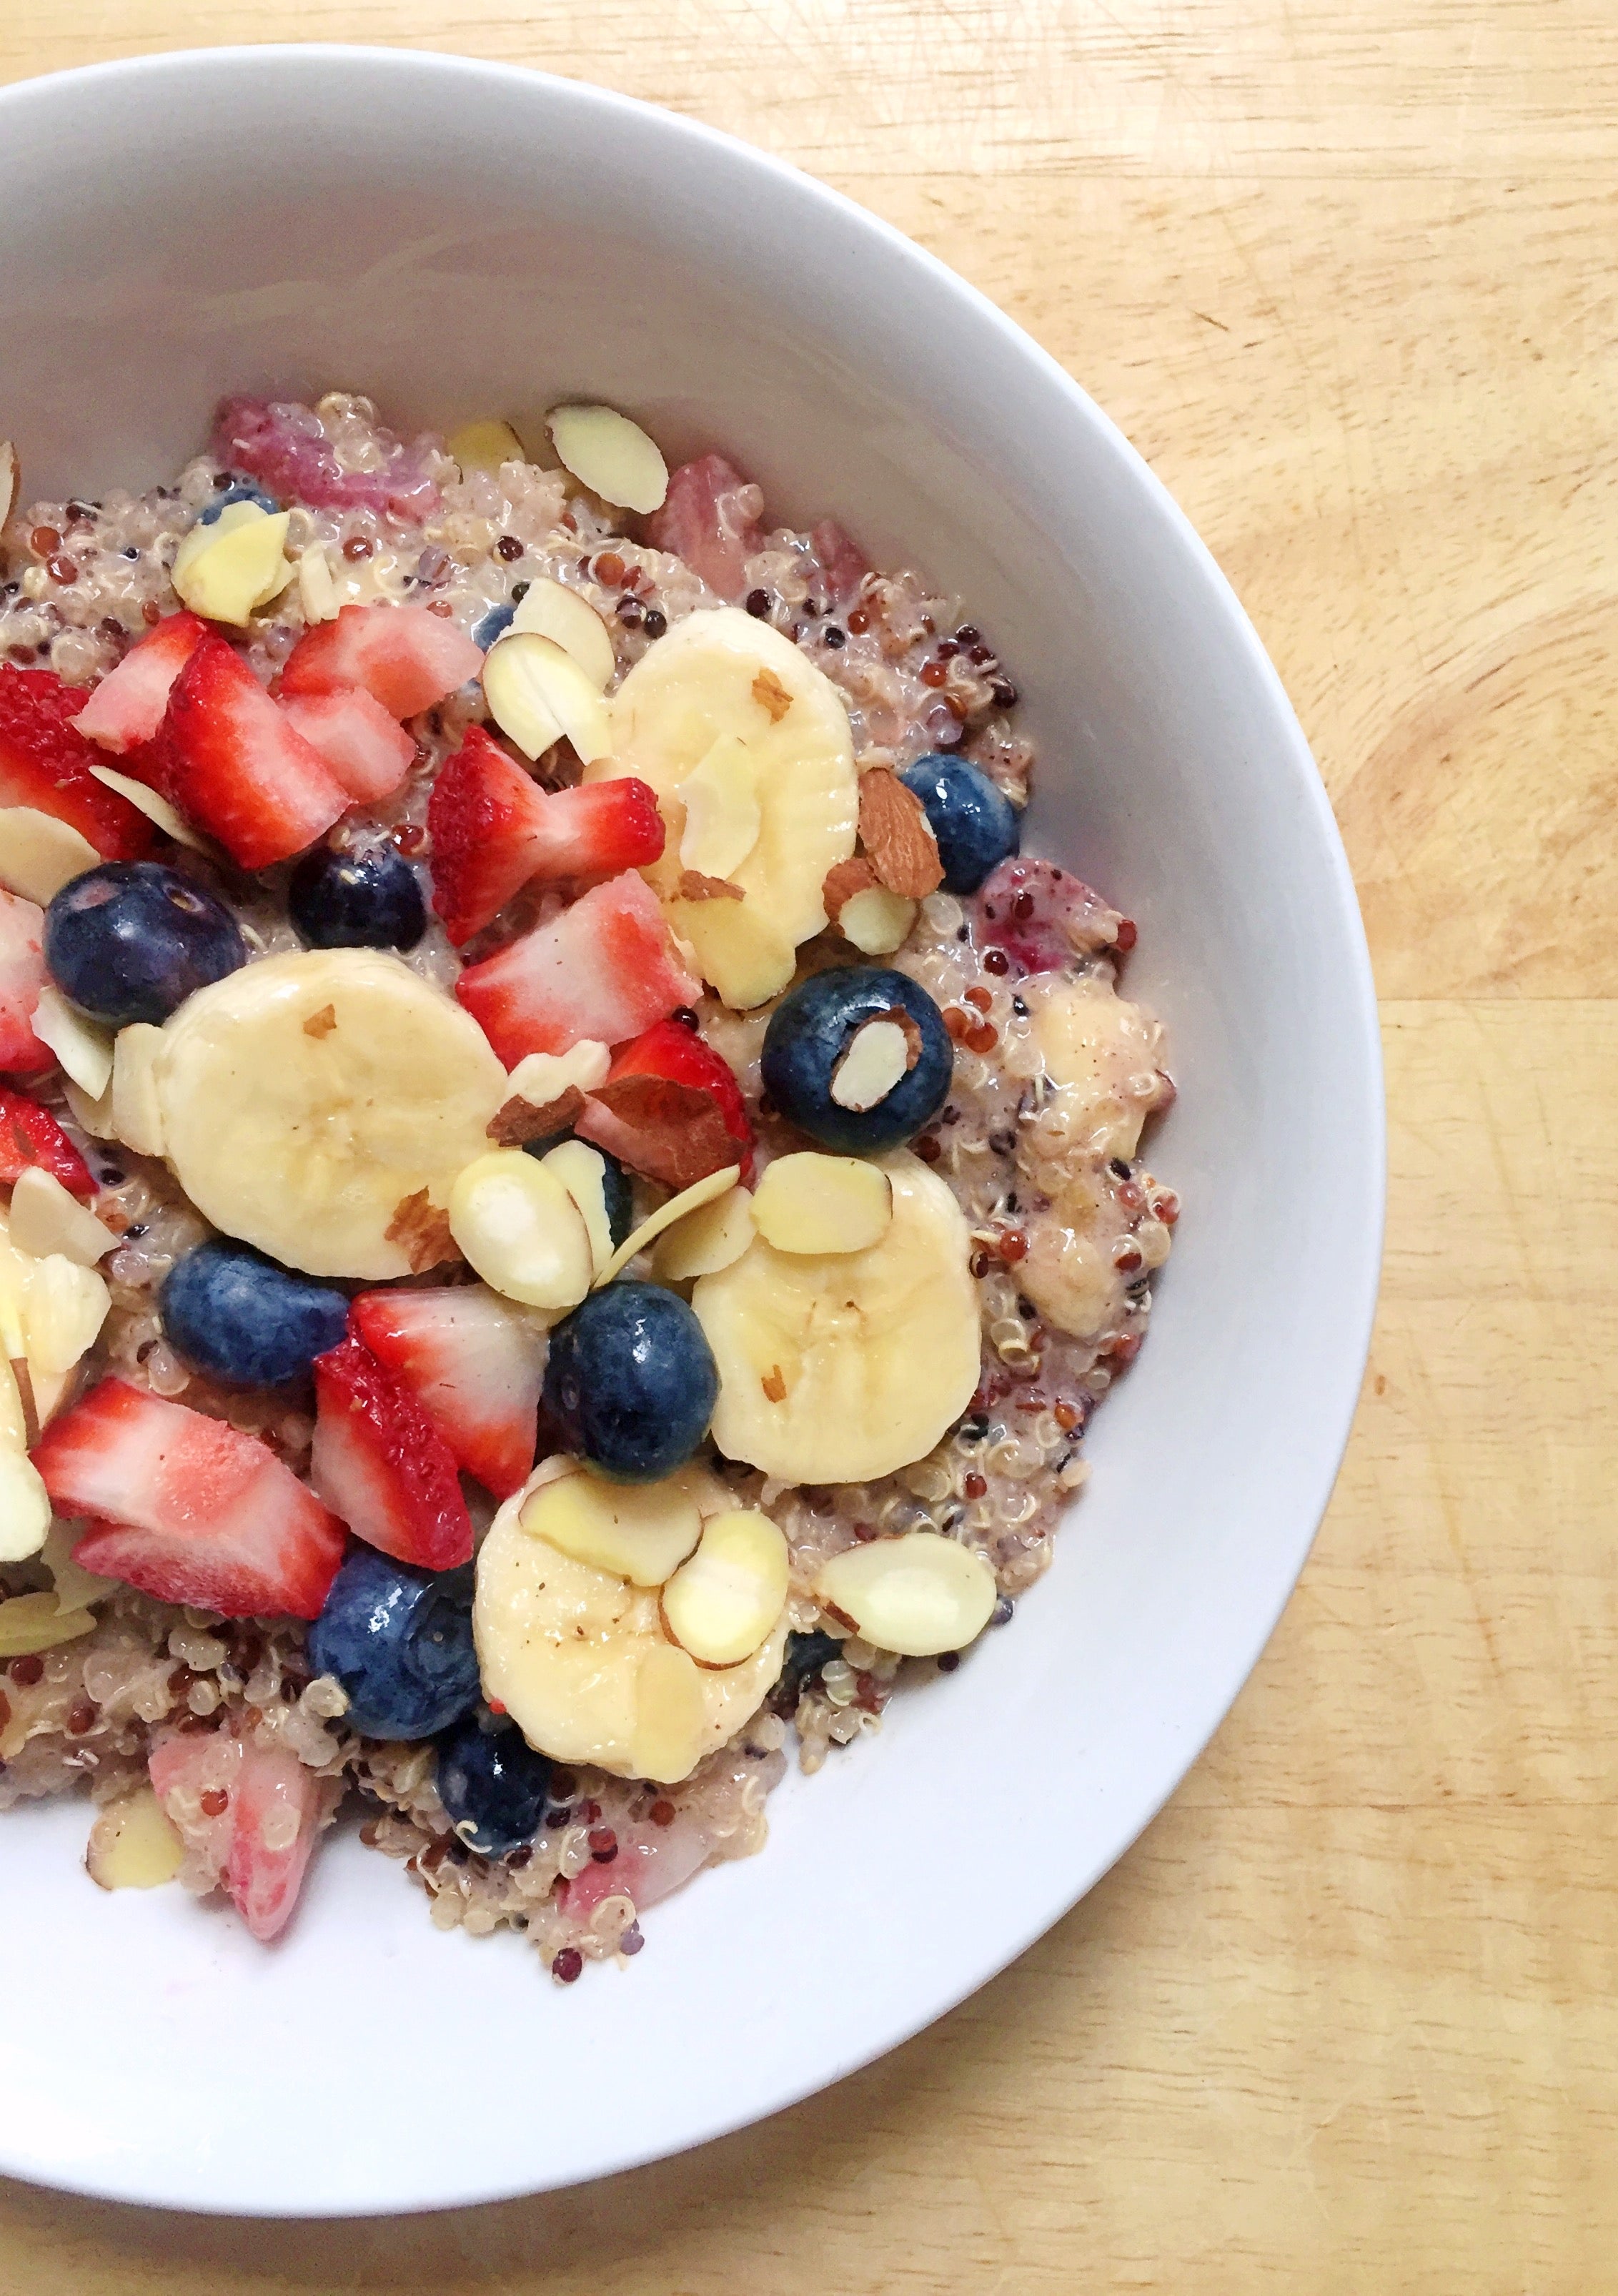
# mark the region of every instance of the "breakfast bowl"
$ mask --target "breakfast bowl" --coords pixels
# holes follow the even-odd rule
[[[154,2205],[266,2215],[347,2215],[457,2205],[582,2181],[688,2147],[822,2088],[939,2017],[1034,1942],[1117,1860],[1183,1776],[1251,1671],[1301,1570],[1336,1472],[1366,1357],[1382,1238],[1382,1112],[1374,995],[1355,896],[1323,788],[1272,667],[1207,551],[1136,453],[1059,367],[974,291],[883,224],[785,166],[690,122],[586,86],[435,54],[278,46],[160,57],[59,76],[0,92],[8,190],[0,231],[0,303],[7,348],[0,429],[15,441],[29,502],[156,487],[200,451],[222,400],[365,393],[400,432],[445,435],[495,416],[531,440],[559,405],[607,406],[630,414],[674,463],[722,448],[795,529],[833,517],[874,565],[915,567],[990,636],[1041,763],[1024,843],[1091,884],[1138,929],[1124,988],[1161,1018],[1177,1097],[1150,1137],[1183,1211],[1143,1360],[1114,1385],[1085,1444],[1092,1475],[1067,1510],[1051,1566],[952,1671],[892,1702],[879,1731],[772,1795],[765,1853],[720,1865],[648,1915],[646,1954],[559,1988],[514,1939],[437,1933],[396,1873],[341,1833],[314,1868],[296,1919],[267,1950],[226,1912],[168,1890],[101,1891],[85,1874],[83,1800],[23,1804],[4,1818],[0,2169],[45,2184]]]

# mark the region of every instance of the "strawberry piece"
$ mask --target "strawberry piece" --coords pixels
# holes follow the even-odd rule
[[[534,1466],[543,1357],[535,1331],[482,1285],[421,1290],[386,1290],[359,1294],[351,1304],[351,1324],[355,1335],[379,1363],[414,1396],[457,1463],[501,1499],[520,1488]]]
[[[29,1166],[42,1168],[80,1200],[89,1201],[96,1193],[95,1184],[83,1158],[51,1111],[26,1095],[0,1086],[0,1184],[12,1185]]]
[[[740,599],[746,586],[746,560],[763,546],[762,492],[717,454],[710,454],[676,469],[670,476],[666,503],[647,521],[646,534],[652,546],[678,554],[721,598]]]
[[[370,693],[355,686],[324,693],[283,697],[280,705],[285,717],[320,755],[352,800],[372,803],[395,791],[416,761],[416,742]]]
[[[0,807],[36,808],[62,820],[79,831],[105,859],[139,859],[150,850],[153,834],[151,823],[126,799],[94,778],[91,768],[104,763],[103,753],[86,739],[74,721],[86,702],[83,690],[69,687],[52,672],[0,665]]]
[[[384,430],[377,433],[384,452],[381,469],[361,472],[345,469],[318,415],[303,405],[235,396],[223,401],[216,417],[214,452],[223,465],[257,479],[282,499],[316,506],[364,510],[414,524],[434,515],[442,499],[426,459],[430,442],[423,439],[409,447]]]
[[[700,1091],[717,1103],[724,1130],[738,1149],[743,1185],[751,1184],[754,1137],[739,1084],[728,1063],[691,1026],[665,1018],[623,1048],[612,1063],[604,1090],[631,1077],[650,1077]],[[577,1135],[641,1169],[648,1168],[637,1130],[601,1101],[588,1096],[574,1128]]]
[[[695,1820],[683,1814],[667,1829],[615,1824],[618,1857],[604,1866],[592,1863],[566,1883],[561,1906],[570,1923],[584,1927],[590,1915],[609,1896],[628,1895],[639,1915],[682,1887],[707,1863],[714,1845]]]
[[[827,519],[812,529],[811,540],[824,575],[827,603],[843,607],[852,603],[871,566],[862,552],[837,520]]]
[[[480,649],[452,622],[421,607],[343,605],[335,619],[311,627],[295,646],[282,672],[278,690],[282,697],[325,693],[342,687],[362,687],[397,720],[426,709],[480,673],[484,658]]]
[[[209,634],[207,624],[195,614],[182,611],[159,621],[96,686],[73,722],[80,734],[109,755],[120,756],[153,739],[163,721],[172,685],[200,642]]]
[[[190,818],[218,838],[243,869],[258,870],[305,850],[349,807],[349,795],[320,756],[266,693],[245,662],[225,640],[210,635],[199,644],[173,685],[162,734],[168,795]]]
[[[48,1427],[32,1456],[59,1513],[98,1518],[74,1550],[86,1570],[120,1579],[167,1603],[194,1605],[232,1617],[283,1613],[308,1619],[317,1616],[344,1551],[342,1526],[261,1440],[213,1418],[110,1376]]]
[[[315,1362],[316,1419],[310,1472],[314,1488],[363,1540],[397,1560],[434,1570],[447,1570],[470,1560],[473,1529],[457,1477],[455,1458],[413,1393],[352,1335]]]
[[[654,862],[662,853],[666,830],[651,789],[633,776],[546,793],[479,726],[472,726],[434,783],[429,810],[435,908],[458,947],[489,922],[524,884],[537,877],[553,881],[610,875]]]
[[[32,1020],[46,975],[42,946],[44,913],[37,906],[9,892],[0,891],[0,1070],[30,1075],[54,1066],[55,1055],[33,1032]]]
[[[152,1786],[194,1863],[228,1892],[255,1939],[267,1943],[283,1929],[296,1904],[319,1832],[335,1808],[335,1793],[288,1748],[265,1736],[237,1737],[217,1729],[202,1734],[176,1734],[152,1748],[147,1762]]]
[[[508,1069],[530,1052],[560,1053],[585,1037],[610,1045],[624,1042],[701,995],[701,985],[684,968],[656,896],[640,875],[628,872],[589,890],[552,922],[536,928],[460,976],[455,995],[479,1024]]]
[[[995,866],[969,906],[973,937],[979,948],[1001,948],[1025,973],[1063,969],[1079,956],[1090,956],[1107,951],[1121,955],[1135,946],[1136,926],[1082,880],[1048,861],[1013,856]]]

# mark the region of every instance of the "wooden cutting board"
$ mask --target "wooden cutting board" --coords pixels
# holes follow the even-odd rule
[[[1392,1121],[1391,1217],[1383,1308],[1355,1439],[1313,1562],[1261,1667],[1207,1755],[1134,1851],[1060,1927],[979,1997],[878,2067],[756,2131],[583,2193],[415,2223],[308,2228],[167,2219],[0,2186],[0,2296],[221,2296],[359,2289],[528,2296],[1070,2295],[1079,2290],[1593,2296],[1618,2285],[1617,1585],[1612,1494],[1618,1479],[1618,8],[1600,0],[530,0],[519,11],[473,0],[303,0],[272,16],[241,0],[9,0],[0,14],[0,78],[161,48],[268,37],[402,42],[541,65],[669,103],[787,155],[892,219],[985,289],[1068,365],[1150,457],[1233,577],[1312,736],[1355,865],[1384,998]],[[343,2035],[310,2035],[314,2088],[341,2141]],[[1001,1847],[1008,1866],[1040,1857],[1037,1803]],[[289,2070],[233,2066],[274,2097],[295,2084]]]

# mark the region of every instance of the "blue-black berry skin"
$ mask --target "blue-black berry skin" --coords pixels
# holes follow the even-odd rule
[[[937,842],[946,890],[962,895],[977,891],[995,866],[1019,849],[1020,826],[1017,814],[1005,795],[987,775],[967,760],[943,753],[928,753],[901,771],[899,778],[921,801]]]
[[[761,1063],[763,1085],[780,1113],[819,1144],[840,1154],[870,1155],[899,1145],[920,1132],[939,1111],[949,1094],[954,1047],[935,1000],[907,975],[887,967],[831,967],[798,984],[776,1007],[766,1029]],[[917,1060],[887,1095],[866,1111],[844,1109],[833,1099],[830,1086],[858,1030],[897,1009],[907,1014],[916,1029]]]
[[[348,853],[320,846],[303,857],[292,873],[288,897],[289,913],[301,937],[313,947],[409,949],[416,945],[426,931],[427,916],[420,882],[410,864],[386,844]]]
[[[518,1726],[509,1721],[489,1726],[474,1715],[459,1723],[439,1743],[437,1759],[437,1784],[439,1797],[461,1841],[483,1855],[500,1857],[533,1841],[542,1824],[552,1767],[550,1759],[530,1748]]]
[[[341,1343],[347,1328],[348,1301],[342,1291],[290,1271],[238,1241],[217,1237],[194,1248],[177,1261],[162,1283],[159,1304],[167,1339],[191,1364],[230,1381],[274,1386],[307,1374],[315,1357]]]
[[[515,607],[508,603],[490,607],[473,627],[471,636],[474,643],[486,652],[507,631],[514,618]]]
[[[569,1448],[616,1480],[636,1483],[657,1480],[690,1459],[706,1433],[718,1391],[715,1361],[695,1314],[675,1293],[651,1283],[619,1281],[592,1294],[551,1333],[543,1390],[545,1406]]]
[[[435,1574],[404,1564],[365,1546],[355,1546],[339,1570],[323,1610],[307,1632],[306,1652],[315,1673],[334,1676],[349,1698],[346,1721],[366,1737],[411,1741],[434,1736],[470,1711],[479,1698],[479,1681],[471,1621],[472,1567]]]
[[[233,914],[213,894],[177,871],[157,862],[105,862],[72,879],[54,895],[46,911],[44,940],[45,964],[58,988],[84,1012],[114,1029],[138,1021],[159,1025],[195,991],[233,972],[248,960],[248,946]]]
[[[270,515],[278,512],[282,506],[276,500],[259,488],[242,482],[236,482],[217,495],[199,516],[197,523],[203,527],[217,522],[225,509],[237,503],[251,501]]]

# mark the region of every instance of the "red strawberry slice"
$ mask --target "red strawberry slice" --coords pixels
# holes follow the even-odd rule
[[[208,625],[195,614],[181,611],[159,621],[97,685],[74,721],[79,733],[109,754],[118,757],[153,739],[162,723],[173,684],[199,643],[208,635]]]
[[[126,799],[94,778],[91,768],[105,763],[103,753],[86,739],[74,721],[86,704],[84,690],[69,687],[52,672],[0,665],[0,807],[34,808],[56,816],[79,831],[105,859],[140,859],[150,849],[153,833],[151,823]]]
[[[317,752],[266,693],[246,663],[225,641],[211,635],[199,644],[175,683],[159,745],[167,745],[166,772],[171,778],[165,792],[192,820],[218,838],[242,868],[257,870],[305,850],[349,807],[350,796]]]
[[[746,586],[746,561],[763,545],[762,493],[718,454],[710,454],[676,469],[671,475],[665,504],[647,521],[646,535],[652,546],[678,554],[721,598],[739,599]]]
[[[33,1458],[59,1513],[98,1518],[75,1548],[86,1569],[120,1579],[161,1600],[236,1616],[285,1613],[307,1619],[317,1616],[343,1553],[343,1527],[261,1440],[217,1420],[110,1377],[48,1427]]]
[[[335,1808],[335,1792],[286,1747],[266,1736],[235,1737],[222,1729],[198,1734],[176,1734],[152,1747],[148,1764],[152,1786],[195,1864],[227,1891],[256,1939],[267,1943],[283,1929],[296,1904],[319,1832]]]
[[[478,647],[452,622],[421,607],[343,605],[335,620],[316,625],[299,640],[282,669],[278,690],[282,696],[320,694],[349,685],[365,689],[397,720],[413,717],[480,673],[484,656]]]
[[[25,1095],[0,1086],[0,1184],[12,1185],[29,1166],[43,1168],[77,1196],[88,1202],[96,1193],[95,1184],[83,1157],[50,1111]]]
[[[862,551],[836,520],[827,519],[812,529],[811,540],[825,577],[826,603],[836,607],[851,603],[870,566]]]
[[[9,892],[0,891],[0,1070],[31,1075],[53,1066],[56,1055],[33,1033],[32,1021],[46,975],[42,948],[44,914],[37,906]]]
[[[350,1322],[360,1342],[414,1396],[458,1464],[502,1499],[520,1488],[534,1466],[544,1352],[535,1331],[482,1285],[422,1290],[387,1290],[360,1294],[352,1303]]]
[[[403,782],[417,758],[415,742],[370,693],[355,686],[325,693],[284,697],[280,705],[286,718],[319,754],[352,800],[368,804],[393,792]]]
[[[610,1045],[625,1041],[701,994],[701,985],[684,968],[656,896],[639,874],[629,871],[588,891],[549,924],[536,928],[460,976],[455,991],[509,1069],[529,1052],[560,1053],[585,1037]]]
[[[457,946],[486,925],[524,884],[537,877],[551,881],[605,876],[654,862],[662,852],[666,831],[651,790],[631,776],[546,794],[480,727],[472,726],[434,783],[429,811],[435,906]]]
[[[657,1077],[707,1093],[718,1105],[724,1127],[739,1151],[743,1185],[751,1184],[754,1136],[738,1081],[729,1065],[691,1026],[667,1018],[651,1027],[617,1054],[608,1075],[608,1087],[632,1076]],[[589,1096],[574,1128],[578,1135],[638,1168],[647,1168],[637,1130],[601,1102]]]
[[[434,1570],[446,1570],[470,1560],[473,1531],[451,1451],[413,1393],[352,1335],[315,1362],[316,1418],[310,1471],[313,1486],[360,1538],[396,1559]]]

